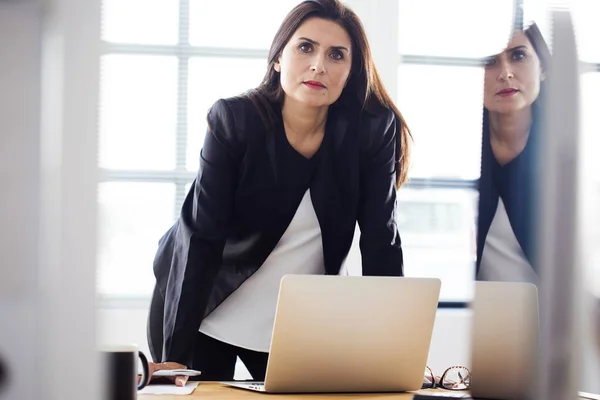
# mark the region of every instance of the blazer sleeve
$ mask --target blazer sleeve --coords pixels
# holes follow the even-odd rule
[[[240,149],[233,117],[225,100],[218,100],[208,113],[208,127],[200,157],[200,167],[196,178],[183,204],[180,217],[173,229],[172,254],[166,287],[163,327],[163,348],[162,361],[172,361],[190,365],[193,353],[194,342],[217,274],[222,262],[222,255],[233,212],[233,202]]]
[[[362,124],[361,133],[366,136],[361,164],[360,185],[360,195],[358,219],[361,234],[360,239],[360,245],[363,275],[386,276],[403,276],[403,254],[396,222],[396,161],[398,157],[396,153],[396,146],[400,133],[400,122],[390,109],[376,117],[365,118]]]

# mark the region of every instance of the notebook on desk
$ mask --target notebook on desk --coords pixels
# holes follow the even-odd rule
[[[240,388],[272,393],[385,392],[417,390],[422,384],[432,333],[441,284],[439,279],[429,278],[322,276],[310,275],[286,275],[281,282],[269,358],[264,382],[222,382]]]

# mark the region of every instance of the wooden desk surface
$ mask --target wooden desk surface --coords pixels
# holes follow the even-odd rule
[[[349,399],[356,400],[412,400],[413,393],[361,393],[339,394],[280,394],[282,395],[261,393],[242,389],[238,389],[217,383],[209,382],[201,382],[192,394],[187,396],[175,395],[138,395],[138,400],[181,400],[199,398],[220,400],[247,399],[279,400],[283,399],[288,400],[345,400]],[[443,389],[432,389],[426,391],[439,393]],[[588,399],[588,397],[580,397],[580,399]],[[598,398],[593,395],[589,398]],[[441,400],[445,397],[440,397]],[[580,396],[584,394],[580,393]]]
[[[318,400],[322,399],[331,400],[340,400],[344,399],[361,400],[368,400],[372,399],[383,400],[412,400],[413,393],[370,393],[358,394],[354,393],[346,394],[270,394],[255,392],[242,389],[238,389],[217,383],[209,382],[201,382],[192,394],[188,396],[174,395],[138,395],[138,400],[181,400],[199,398],[215,400],[252,399],[275,400],[281,399],[290,400]],[[433,392],[438,392],[443,389],[434,389]]]

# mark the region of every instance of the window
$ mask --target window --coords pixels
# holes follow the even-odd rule
[[[600,207],[600,179],[595,172],[600,170],[600,161],[596,153],[600,145],[600,120],[597,109],[600,102],[600,26],[597,21],[597,17],[600,13],[600,3],[596,1],[578,0],[569,1],[573,23],[578,54],[583,72],[580,81],[580,135],[581,145],[580,149],[583,161],[579,166],[585,170],[582,192],[586,203],[583,216],[584,234],[582,238],[586,251],[585,256],[590,265],[586,265],[589,288],[600,298],[600,228]],[[529,18],[544,22],[538,24],[544,33],[549,33],[549,14],[546,5],[547,0],[525,0],[525,11]]]
[[[443,301],[463,302],[472,295],[476,247],[475,210],[477,202],[477,193],[471,189],[412,188],[408,187],[400,190],[398,196],[399,207],[398,226],[403,245],[406,276],[437,277],[443,280]]]
[[[600,25],[598,24],[597,17],[600,13],[600,3],[594,1],[584,0],[572,0],[573,19],[575,30],[579,57],[582,61],[596,63],[600,63],[600,46],[597,39],[600,38]]]
[[[101,58],[101,80],[99,157],[102,179],[99,189],[99,227],[98,290],[100,294],[114,296],[150,296],[154,283],[152,264],[158,241],[178,216],[181,204],[198,167],[198,159],[206,128],[206,112],[217,99],[238,94],[259,84],[265,71],[267,52],[279,24],[285,15],[300,0],[238,0],[216,1],[192,0],[103,0],[102,9],[104,52]],[[261,23],[257,24],[248,15],[260,15]]]
[[[245,90],[258,86],[264,76],[267,63],[266,58],[254,59],[253,58],[232,60],[231,58],[211,57],[193,57],[189,61],[188,102],[188,126],[186,166],[189,171],[197,171],[199,164],[199,156],[207,126],[206,117],[206,111],[218,98],[234,96],[240,94]],[[218,77],[215,77],[215,71],[218,71]]]
[[[132,295],[148,293],[153,287],[154,281],[151,267],[154,255],[152,250],[173,221],[175,209],[175,183],[125,182],[103,182],[99,188],[99,219],[101,226],[99,241],[99,266],[98,283],[104,292],[128,294]]]
[[[206,111],[217,98],[233,96],[258,85],[264,74],[268,48],[281,20],[298,0],[232,0],[212,2],[199,0],[104,0],[103,12],[105,51],[102,57],[100,140],[100,164],[105,178],[99,189],[100,212],[99,292],[106,295],[149,295],[153,286],[152,263],[158,240],[177,217],[180,206],[198,167],[198,157],[206,128]],[[407,275],[438,276],[444,280],[442,300],[463,300],[469,298],[474,262],[474,220],[476,199],[475,182],[479,175],[482,93],[482,71],[476,58],[493,53],[503,47],[509,32],[512,2],[496,2],[486,8],[476,0],[460,0],[460,6],[441,0],[398,0],[398,30],[376,23],[378,14],[387,12],[385,3],[373,14],[356,0],[350,0],[366,25],[379,30],[372,37],[389,38],[389,46],[374,45],[373,49],[399,49],[403,62],[395,69],[379,65],[380,71],[391,71],[397,76],[384,76],[384,80],[397,86],[397,102],[407,119],[416,139],[410,184],[399,192],[398,221],[405,251]],[[478,18],[467,17],[466,8],[477,11]],[[496,36],[472,35],[473,30],[489,32]],[[260,23],[253,17],[255,10],[261,10]],[[351,261],[359,264],[360,256]]]
[[[477,180],[480,174],[481,142],[483,106],[483,69],[479,60],[483,57],[498,53],[505,47],[510,35],[513,16],[513,1],[482,2],[477,0],[459,0],[450,2],[442,0],[427,0],[423,1],[399,0],[398,46],[401,62],[398,68],[398,105],[405,117],[414,137],[414,152],[409,184],[398,192],[398,224],[405,256],[405,275],[410,276],[439,277],[442,281],[441,302],[464,302],[472,297],[476,249]]]
[[[282,18],[299,0],[103,0],[103,39],[105,46],[101,61],[100,164],[103,180],[99,189],[100,212],[99,293],[115,296],[148,296],[153,288],[152,261],[159,239],[178,216],[180,205],[195,175],[206,128],[206,111],[218,98],[233,96],[258,85],[264,75],[268,48]],[[398,224],[403,243],[407,276],[437,276],[443,280],[441,301],[465,301],[471,298],[474,268],[477,203],[476,184],[480,171],[483,72],[479,58],[500,52],[509,38],[515,3],[517,19],[535,19],[545,35],[549,34],[544,0],[500,0],[486,3],[479,0],[397,0],[378,3],[376,8],[365,6],[364,0],[346,0],[359,14],[370,37],[379,40],[371,46],[381,74],[413,132],[415,144],[409,182],[398,194]],[[600,103],[600,55],[597,44],[598,26],[590,16],[598,14],[594,1],[574,0],[578,49],[589,70],[583,83],[584,132],[598,132],[599,120],[591,105]],[[360,255],[353,250],[348,259],[355,263],[348,269],[359,272]],[[381,15],[397,15],[398,25],[379,23]],[[597,264],[600,277],[600,255]]]
[[[173,0],[102,0],[102,39],[109,43],[117,43],[151,45],[177,45],[179,36],[179,11],[178,2]]]
[[[445,178],[467,180],[473,180],[479,177],[480,165],[483,94],[483,69],[479,67],[414,64],[403,63],[398,69],[398,106],[406,118],[414,137],[414,150],[411,178]]]
[[[499,53],[505,46],[510,35],[513,6],[512,1],[501,0],[497,1],[463,0],[446,1],[442,0],[399,0],[398,39],[398,51],[404,55],[413,55],[461,58],[479,58]]]
[[[116,170],[171,170],[175,168],[177,123],[177,82],[178,60],[175,56],[155,55],[108,54],[103,57],[101,63],[101,81],[100,139],[99,144],[101,168]]]
[[[482,115],[483,71],[479,66],[478,57],[494,54],[504,47],[510,34],[515,6],[515,23],[536,21],[551,48],[551,28],[548,2],[544,0],[531,0],[483,2],[475,0],[427,0],[416,2],[409,0],[399,0],[399,35],[398,46],[402,62],[398,69],[398,104],[415,136],[414,160],[408,189],[399,191],[399,224],[406,260],[406,274],[410,276],[438,276],[443,280],[441,301],[469,300],[472,292],[471,281],[474,275],[473,248],[462,244],[448,245],[438,217],[447,220],[472,206],[471,217],[475,223],[477,207],[475,184],[480,172],[481,120]],[[573,18],[580,59],[586,63],[587,70],[600,71],[600,53],[597,39],[600,35],[600,29],[593,16],[598,15],[600,4],[583,0],[573,0]],[[600,72],[589,72],[582,77],[582,104],[583,112],[582,131],[587,148],[598,148],[599,143],[592,138],[600,128],[597,113],[591,108],[600,101],[597,94],[600,89]],[[475,243],[467,239],[476,227],[474,223],[460,229],[464,243]],[[600,293],[600,254],[595,254],[596,290]],[[423,249],[425,244],[434,244],[438,257]],[[600,199],[600,182],[596,182],[596,194]],[[598,171],[600,165],[587,167]],[[416,233],[420,231],[430,231],[429,235]],[[448,206],[448,202],[455,203],[456,207]],[[590,162],[596,162],[596,158],[590,157]]]
[[[268,49],[281,22],[287,14],[301,0],[254,0],[250,1],[244,0],[211,1],[201,0],[190,0],[190,34],[190,44],[197,46],[246,49]]]

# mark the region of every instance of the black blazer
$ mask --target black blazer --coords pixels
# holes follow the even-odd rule
[[[154,264],[157,288],[164,301],[164,319],[162,349],[162,360],[190,365],[194,343],[201,321],[261,266],[276,245],[291,221],[306,189],[294,190],[294,182],[288,182],[279,174],[276,135],[285,135],[279,104],[268,103],[278,120],[272,132],[267,130],[258,110],[248,97],[237,97],[216,102],[208,113],[208,129],[201,154],[199,172],[184,202],[180,217],[160,241]],[[350,249],[357,220],[361,230],[360,243],[363,275],[401,276],[403,272],[403,256],[395,219],[396,194],[395,179],[397,153],[396,146],[400,133],[399,121],[391,110],[382,108],[375,112],[343,110],[331,105],[324,139],[320,149],[320,165],[310,184],[312,201],[321,229],[326,274],[337,274]]]
[[[537,160],[540,147],[539,134],[541,123],[537,122],[532,125],[527,143],[523,151],[514,159],[504,166],[500,167],[494,156],[491,148],[488,111],[484,109],[483,124],[481,174],[479,182],[479,200],[478,217],[476,277],[480,267],[483,251],[489,231],[495,215],[500,198],[502,198],[512,229],[525,256],[536,272],[538,272],[534,253],[535,223],[538,219],[537,201],[539,169]]]

